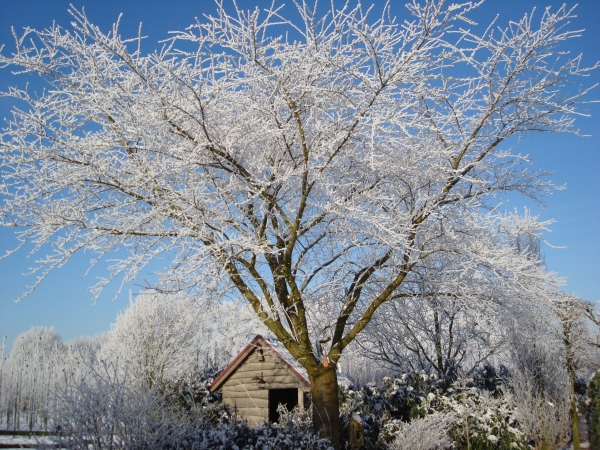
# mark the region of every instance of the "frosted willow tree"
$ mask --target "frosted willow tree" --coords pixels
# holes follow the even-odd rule
[[[479,35],[455,24],[465,23],[472,4],[445,6],[443,1],[410,2],[413,19],[398,25],[386,12],[374,20],[360,7],[347,6],[319,15],[303,2],[297,6],[296,21],[285,20],[281,8],[250,12],[217,6],[217,14],[173,36],[158,53],[143,54],[142,38],[122,39],[117,26],[105,34],[75,10],[73,29],[28,30],[16,40],[16,52],[0,58],[1,65],[40,75],[49,85],[37,95],[16,87],[6,93],[17,105],[2,135],[0,155],[2,177],[0,214],[3,225],[21,227],[20,240],[32,242],[43,253],[35,286],[50,271],[84,248],[98,253],[96,261],[115,256],[121,260],[110,265],[111,276],[96,286],[96,294],[113,278],[133,279],[150,261],[161,255],[172,260],[161,276],[161,288],[221,292],[243,298],[307,371],[312,383],[315,427],[338,442],[336,365],[346,347],[361,333],[380,306],[401,296],[414,283],[413,271],[438,252],[469,254],[464,270],[509,280],[518,274],[522,290],[542,289],[551,282],[535,264],[498,244],[494,231],[509,219],[487,209],[496,193],[514,191],[539,199],[552,186],[529,168],[527,159],[501,147],[509,137],[531,131],[573,132],[573,120],[585,91],[565,88],[587,70],[558,51],[565,41],[579,34],[563,28],[573,12],[566,8],[543,12],[535,24],[529,15],[501,30],[491,26]],[[461,288],[468,291],[469,276]]]

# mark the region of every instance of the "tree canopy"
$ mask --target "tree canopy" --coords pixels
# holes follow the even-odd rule
[[[509,242],[516,234],[536,232],[545,225],[530,217],[502,214],[494,209],[494,197],[513,190],[539,201],[553,185],[529,167],[527,158],[502,146],[509,137],[529,132],[577,132],[572,123],[587,90],[571,87],[574,79],[592,70],[581,66],[580,57],[563,56],[560,46],[580,33],[564,28],[574,12],[566,6],[496,28],[493,24],[480,35],[470,31],[472,3],[457,5],[431,0],[407,4],[414,19],[397,24],[386,8],[380,17],[372,17],[360,6],[347,5],[320,15],[305,3],[297,4],[300,21],[286,20],[276,5],[265,11],[229,10],[221,3],[216,14],[173,36],[160,51],[146,55],[140,49],[142,36],[124,40],[116,25],[106,34],[75,9],[73,29],[26,30],[12,56],[0,55],[0,64],[39,74],[49,86],[37,95],[17,86],[5,94],[27,107],[16,107],[0,137],[1,225],[25,227],[20,239],[34,242],[40,251],[52,249],[41,258],[39,280],[83,248],[97,252],[97,261],[117,250],[122,259],[111,265],[111,276],[96,286],[96,294],[115,277],[135,278],[149,261],[163,255],[172,261],[161,277],[159,288],[236,296],[248,301],[257,315],[307,369],[314,381],[334,364],[384,303],[418,291],[419,269],[435,264],[436,254],[452,258],[453,290],[467,293],[475,286],[488,286],[484,299],[493,304],[502,296],[542,298],[555,288],[554,277]]]

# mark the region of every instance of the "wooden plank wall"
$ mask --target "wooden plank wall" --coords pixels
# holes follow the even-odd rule
[[[268,421],[269,414],[268,407],[268,389],[296,388],[305,391],[310,390],[291,371],[287,365],[265,348],[263,352],[264,361],[260,361],[258,349],[253,350],[223,385],[221,390],[224,402],[232,407],[238,416],[245,418],[252,427],[260,426],[263,422]],[[261,375],[267,383],[264,389],[260,389],[257,381],[251,378]],[[299,400],[303,396],[299,392]],[[301,401],[299,406],[303,406]]]

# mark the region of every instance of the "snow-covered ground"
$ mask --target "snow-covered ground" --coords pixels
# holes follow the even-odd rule
[[[43,443],[50,444],[51,442],[48,438],[40,436],[34,437],[22,436],[0,435],[0,449],[12,449],[33,448],[37,448],[38,443]]]

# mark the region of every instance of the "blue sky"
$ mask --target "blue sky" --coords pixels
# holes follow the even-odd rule
[[[594,302],[600,300],[600,150],[600,104],[592,104],[586,109],[591,116],[578,119],[577,126],[586,137],[556,134],[527,136],[520,142],[513,141],[513,148],[533,157],[535,166],[555,172],[551,178],[557,185],[567,185],[565,190],[554,192],[546,201],[547,205],[543,209],[520,197],[508,197],[502,207],[509,210],[529,208],[543,220],[556,219],[549,232],[543,237],[556,248],[545,247],[547,267],[567,279],[566,290]],[[25,249],[0,261],[0,341],[6,335],[8,345],[21,333],[33,326],[53,326],[66,340],[81,336],[90,336],[109,330],[110,324],[128,304],[128,291],[137,292],[144,279],[129,284],[113,302],[117,286],[109,287],[94,306],[88,288],[96,282],[95,277],[103,274],[101,270],[93,271],[82,279],[92,255],[81,253],[65,266],[52,273],[38,289],[19,303],[14,302],[34,280],[23,275],[34,262]],[[19,31],[26,26],[39,29],[50,26],[53,21],[67,27],[72,20],[67,11],[70,2],[77,8],[84,6],[89,19],[107,31],[122,12],[121,31],[122,36],[135,36],[140,22],[147,37],[144,48],[150,52],[161,39],[168,37],[168,30],[181,30],[203,15],[215,11],[212,0],[119,0],[84,1],[78,0],[0,0],[0,45],[5,44],[4,53],[9,54],[13,50],[12,25]],[[572,29],[585,29],[583,37],[568,43],[572,53],[583,53],[584,65],[592,65],[600,59],[600,0],[582,0],[577,9],[578,18],[571,25]],[[538,19],[545,6],[560,7],[562,0],[489,0],[470,16],[484,26],[500,13],[500,22],[519,18],[536,7]],[[17,243],[13,229],[0,229],[0,255],[15,247]],[[8,69],[0,70],[0,91],[16,82]],[[237,0],[242,7],[267,6],[270,1]],[[10,102],[0,98],[0,121],[10,113]],[[405,17],[404,1],[392,2],[394,13],[400,18]],[[582,82],[587,86],[600,82],[600,69]],[[600,89],[596,89],[588,99],[600,99]]]

